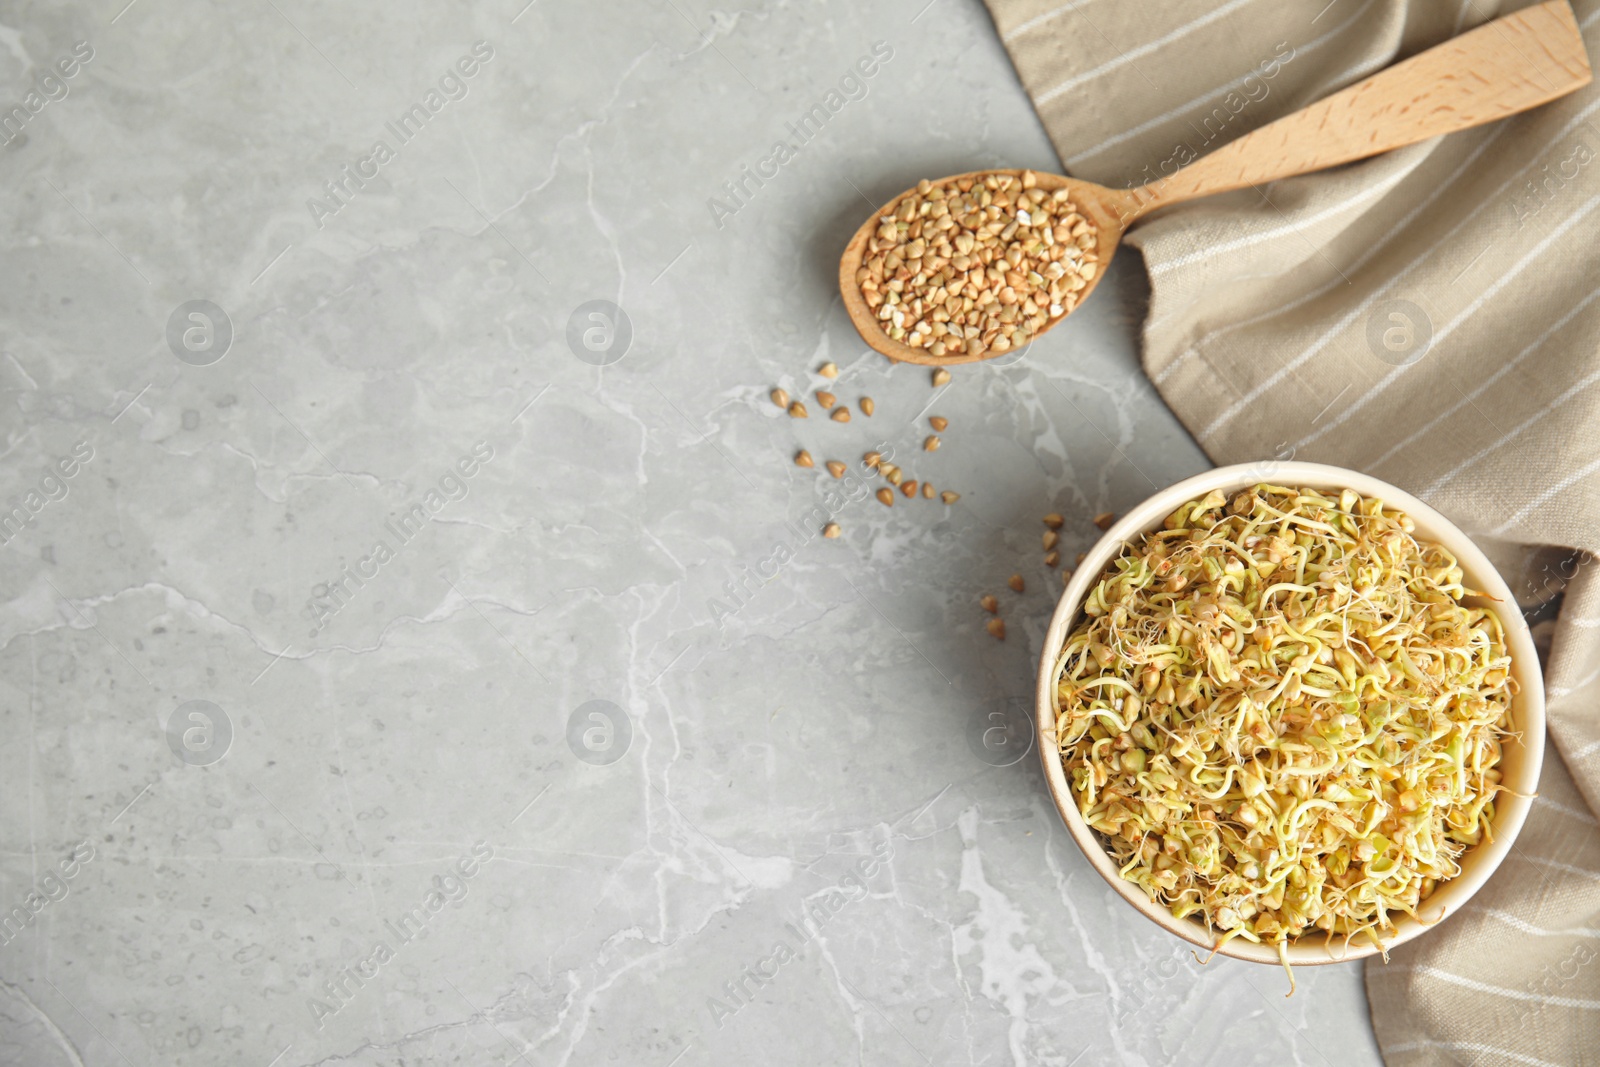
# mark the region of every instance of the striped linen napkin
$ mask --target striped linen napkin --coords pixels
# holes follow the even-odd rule
[[[1551,739],[1538,801],[1513,854],[1469,908],[1365,972],[1373,1023],[1389,1067],[1429,1064],[1522,1065],[1600,1064],[1600,760],[1600,458],[1600,82],[1529,113],[1338,169],[1177,207],[1134,228],[1126,242],[1142,251],[1151,286],[1143,366],[1165,400],[1216,463],[1292,457],[1365,470],[1425,498],[1474,537],[1535,600],[1564,592],[1545,664]],[[1482,22],[1527,5],[1483,0],[1307,0],[986,0],[1001,37],[1069,174],[1115,187],[1138,184]],[[1600,0],[1573,5],[1593,57],[1600,42]],[[1510,546],[1544,546],[1532,556]]]

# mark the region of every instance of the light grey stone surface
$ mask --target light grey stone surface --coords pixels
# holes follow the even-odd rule
[[[55,61],[92,49],[0,151],[0,495],[38,513],[0,550],[0,905],[32,916],[0,949],[0,1062],[31,1065],[806,1064],[1377,1064],[1357,967],[1308,970],[1289,1001],[1281,973],[1219,959],[1207,966],[1113,897],[1061,830],[1031,752],[982,759],[985,714],[1025,706],[1059,575],[1040,564],[1040,514],[1062,510],[1068,561],[1096,536],[1090,520],[1207,465],[1138,371],[1139,263],[1123,257],[1089,306],[1013,365],[966,367],[936,396],[925,372],[870,356],[841,313],[833,265],[862,213],[919,177],[993,164],[1051,166],[1055,161],[977,0],[754,3],[355,3],[103,1],[0,4],[0,106],[22,105]],[[851,462],[879,441],[961,503],[839,501],[840,540],[816,536],[831,480],[790,463],[796,448]],[[775,383],[805,394],[825,359],[841,365],[840,397],[875,397],[874,419],[785,419],[764,397]],[[620,360],[580,343],[590,300],[620,304],[633,334]],[[875,71],[804,144],[790,130],[881,43]],[[723,190],[781,141],[793,156],[739,202]],[[388,126],[433,90],[438,110],[404,143]],[[1000,593],[1010,638],[990,640],[976,598]],[[919,452],[929,402],[952,422],[937,455]],[[323,188],[348,166],[371,175],[333,201]],[[484,61],[458,83],[445,77],[476,45]],[[402,538],[395,523],[415,503],[425,515]]]

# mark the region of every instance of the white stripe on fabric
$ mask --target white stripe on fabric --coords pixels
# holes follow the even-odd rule
[[[1156,276],[1200,260],[1211,259],[1218,255],[1289,234],[1300,234],[1302,227],[1312,225],[1338,215],[1374,197],[1383,195],[1408,176],[1410,172],[1397,172],[1383,182],[1363,190],[1349,199],[1329,207],[1298,222],[1288,222],[1284,225],[1226,242],[1219,242],[1183,256],[1160,262],[1150,268],[1150,275]]]
[[[1600,881],[1600,873],[1583,868],[1574,866],[1550,859],[1523,854],[1528,861],[1543,866],[1590,879],[1596,881]]]
[[[1349,265],[1349,271],[1355,272],[1386,248],[1390,237],[1405,232],[1410,223],[1449,189],[1508,128],[1502,124],[1465,158],[1457,167],[1431,194],[1385,231],[1385,235]],[[1218,336],[1253,325],[1288,312],[1322,296],[1347,282],[1341,276],[1294,300],[1246,320],[1227,324],[1207,333],[1177,357],[1153,381],[1159,385],[1186,360],[1199,354],[1199,349]]]
[[[1596,458],[1542,492],[1493,532],[1497,534],[1505,532],[1554,496],[1568,488],[1576,482],[1593,474],[1600,466],[1600,458]],[[1563,694],[1572,690],[1566,689],[1559,691]],[[1552,695],[1558,695],[1555,690],[1551,690]]]
[[[1008,43],[1042,25],[1046,24],[1060,15],[1065,14],[1088,5],[1093,0],[1072,0],[1055,8],[1026,20],[1005,33],[1001,39]]]
[[[1232,0],[1221,7],[1177,28],[1165,35],[1108,61],[1089,71],[1069,79],[1040,94],[1035,100],[1036,107],[1042,107],[1051,100],[1083,84],[1147,54],[1158,50],[1173,42],[1254,2],[1254,0]]]
[[[1566,1065],[1555,1064],[1535,1057],[1476,1042],[1444,1042],[1431,1039],[1421,1039],[1414,1041],[1384,1047],[1380,1050],[1385,1054],[1413,1051],[1424,1049],[1438,1049],[1479,1053],[1492,1053],[1534,1067],[1566,1067]]]
[[[1474,909],[1469,910],[1480,910],[1485,914],[1494,918],[1519,931],[1530,935],[1544,937],[1579,937],[1600,939],[1600,930],[1582,927],[1559,930],[1550,930],[1536,926],[1513,914],[1500,909],[1490,908]]]
[[[1584,745],[1571,754],[1570,758],[1574,761],[1582,760],[1597,751],[1600,751],[1600,739]]]
[[[1534,797],[1534,803],[1557,810],[1568,816],[1579,820],[1591,825],[1600,825],[1600,820],[1596,820],[1591,814],[1562,804],[1542,795]]]
[[[1164,113],[1100,142],[1065,160],[1066,166],[1071,167],[1125,141],[1135,138],[1184,114],[1203,103],[1241,88],[1248,78],[1260,75],[1252,71]],[[1311,53],[1333,39],[1361,17],[1378,0],[1367,0],[1360,8],[1340,25],[1301,47],[1295,49],[1292,59]],[[1342,84],[1345,79],[1360,71],[1366,64],[1359,64],[1335,80],[1334,84]]]
[[[1503,365],[1470,393],[1371,462],[1370,467],[1378,466],[1419,438],[1425,435],[1441,422],[1480,396],[1502,377],[1509,373],[1553,335],[1565,326],[1600,296],[1600,289],[1596,289],[1526,347],[1512,360]]]
[[[1600,667],[1596,667],[1583,677],[1566,686],[1546,686],[1546,692],[1548,697],[1552,699],[1562,697],[1586,685],[1600,675]]]
[[[1600,379],[1600,367],[1588,375],[1571,385],[1554,399],[1516,426],[1435,480],[1416,494],[1425,499],[1431,497],[1444,485],[1489,454],[1519,436],[1530,427],[1540,422],[1553,411],[1567,402]],[[1594,201],[1600,204],[1600,196]]]
[[[1478,218],[1475,212],[1464,217],[1436,242],[1425,249],[1386,284],[1373,292],[1310,346],[1231,404],[1196,436],[1203,440],[1212,437],[1220,428],[1244,410],[1261,395],[1275,386],[1312,358],[1391,289],[1403,277],[1428,258],[1467,225]],[[1529,153],[1529,158],[1538,158],[1600,108],[1599,97],[1576,115],[1538,149]],[[1524,175],[1525,167],[1507,179],[1482,201],[1495,200]]]
[[[1552,1006],[1578,1008],[1589,1010],[1600,1010],[1600,1000],[1544,995],[1528,991],[1497,986],[1460,976],[1429,965],[1414,965],[1410,966],[1390,964],[1434,979],[1476,991],[1510,999],[1528,1001]]]
[[[1432,344],[1436,346],[1514,280],[1533,262],[1542,257],[1546,250],[1586,217],[1600,202],[1600,194],[1588,201],[1548,234],[1434,335]],[[1311,443],[1341,425],[1387,389],[1390,384],[1416,363],[1394,367],[1365,393],[1326,424],[1297,443],[1296,447]],[[1521,428],[1491,445],[1418,494],[1425,499],[1440,485],[1520,432]]]

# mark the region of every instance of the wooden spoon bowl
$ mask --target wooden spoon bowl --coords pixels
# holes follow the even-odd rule
[[[915,186],[896,197],[862,224],[845,248],[840,264],[839,280],[846,311],[866,343],[893,360],[933,366],[962,364],[991,359],[1003,353],[989,350],[974,354],[961,353],[933,356],[929,351],[892,339],[880,326],[855,278],[866,257],[868,243],[883,218],[892,216],[903,197],[918,194]],[[1037,187],[1051,193],[1065,188],[1074,207],[1095,226],[1097,272],[1078,293],[1080,305],[1098,285],[1129,221],[1136,216],[1134,191],[1109,189],[1089,182],[1044,172],[1035,172]],[[991,175],[1009,175],[1020,181],[1024,172],[1019,169],[970,172],[945,178],[934,184],[947,184],[970,178],[979,181]],[[1041,334],[1059,322],[1064,315],[1040,329]]]
[[[1124,232],[1140,217],[1160,207],[1331,167],[1519,113],[1588,85],[1591,75],[1583,39],[1567,0],[1549,0],[1488,23],[1401,62],[1312,105],[1258,129],[1156,181],[1122,191],[1058,175],[1035,171],[1038,187],[1050,192],[1065,189],[1074,206],[1096,227],[1097,273],[1078,294],[1077,309],[1104,276]],[[1003,354],[992,349],[937,356],[889,337],[870,308],[856,279],[877,226],[914,188],[898,196],[864,223],[847,245],[840,264],[840,289],[848,315],[867,344],[893,360],[934,366],[976,362]],[[993,175],[1022,176],[1021,170],[986,170],[940,179],[935,185]],[[1032,335],[1035,339],[1065,319],[1064,314],[1050,320]]]

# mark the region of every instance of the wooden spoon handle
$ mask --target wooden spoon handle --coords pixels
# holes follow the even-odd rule
[[[1165,178],[1130,191],[1136,205],[1133,218],[1161,206],[1327,168],[1518,113],[1571,92],[1591,82],[1591,73],[1583,41],[1567,0],[1551,0],[1491,22],[1390,67],[1311,106],[1280,119],[1234,141]]]

